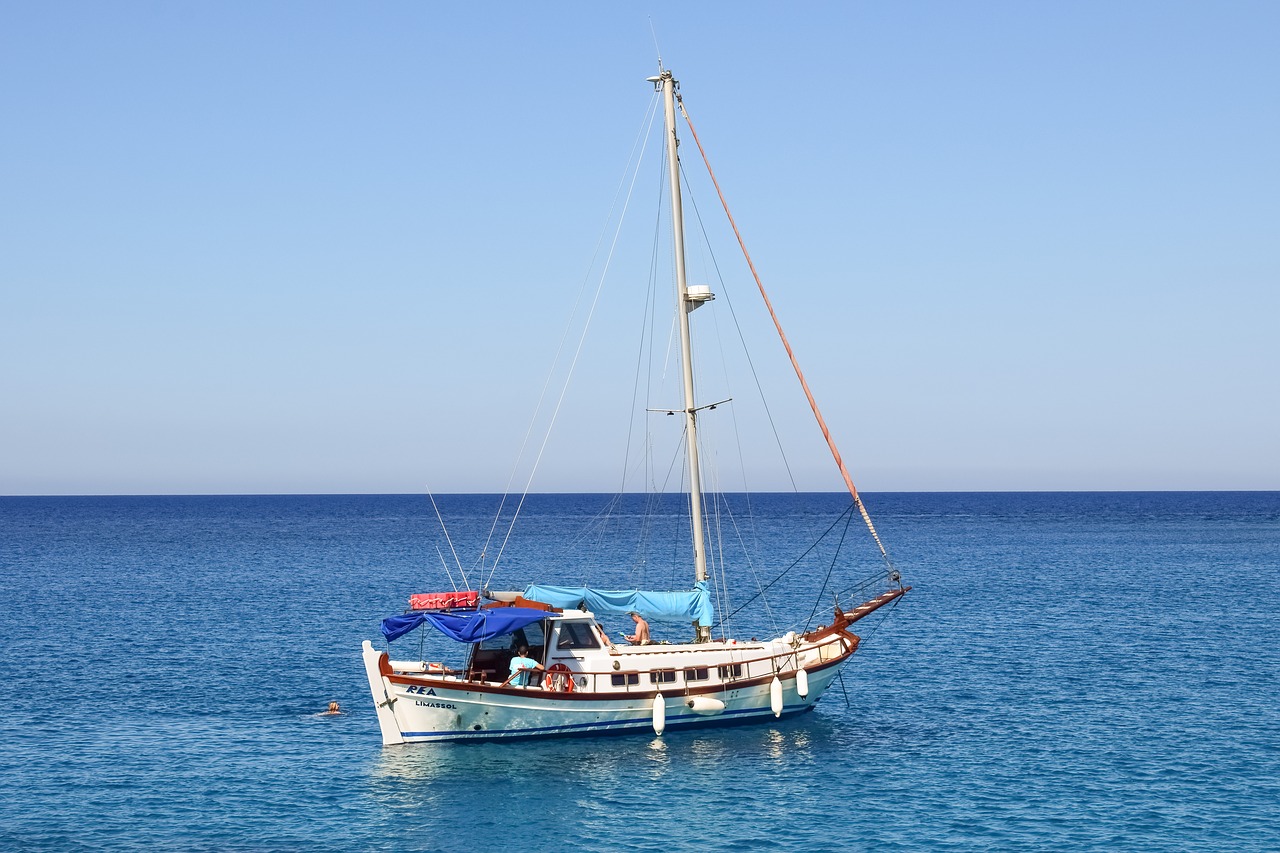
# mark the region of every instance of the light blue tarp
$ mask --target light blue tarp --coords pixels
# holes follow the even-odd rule
[[[382,631],[388,642],[393,641],[416,628],[424,622],[429,622],[440,631],[455,640],[466,643],[478,642],[515,631],[527,625],[545,618],[549,615],[543,610],[510,607],[489,610],[422,612],[389,617],[382,621]]]
[[[705,582],[698,582],[690,592],[614,591],[593,590],[589,588],[531,585],[523,593],[524,598],[562,608],[577,608],[581,606],[597,615],[638,613],[648,619],[664,622],[682,622],[687,624],[696,621],[700,626],[709,627],[713,624],[714,613],[709,590]]]

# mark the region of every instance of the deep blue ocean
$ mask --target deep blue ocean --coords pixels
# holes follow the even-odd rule
[[[865,500],[911,592],[884,617],[858,623],[865,643],[813,713],[771,724],[695,732],[472,745],[381,746],[358,650],[412,593],[451,588],[440,560],[454,561],[429,500],[422,496],[0,498],[0,849],[369,850],[1072,850],[1280,850],[1280,493],[871,494]],[[659,557],[634,557],[636,497],[613,506],[601,495],[532,496],[491,580],[496,589],[527,580],[663,583],[667,569]],[[735,600],[772,578],[841,514],[848,497],[822,494],[759,498],[748,537],[763,546]],[[734,618],[740,636],[807,619],[834,558],[815,551],[815,566],[800,566]],[[492,496],[437,496],[454,545],[471,571],[497,505]],[[836,569],[856,579],[879,565],[854,523]],[[317,716],[329,701],[340,701],[345,715]],[[504,527],[485,556],[492,564]]]

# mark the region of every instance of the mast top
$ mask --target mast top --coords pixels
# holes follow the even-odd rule
[[[656,89],[661,88],[665,80],[670,79],[674,87],[678,88],[678,81],[674,80],[672,70],[660,67],[660,74],[646,78],[646,82],[654,83]]]

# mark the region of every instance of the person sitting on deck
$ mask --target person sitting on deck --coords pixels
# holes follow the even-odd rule
[[[634,635],[623,635],[629,642],[635,645],[644,645],[650,643],[650,632],[648,622],[636,612],[631,612],[631,616],[635,624],[636,630]]]
[[[510,661],[510,676],[502,685],[527,686],[530,672],[543,669],[543,665],[528,657],[529,648],[525,645],[521,645],[516,656]]]

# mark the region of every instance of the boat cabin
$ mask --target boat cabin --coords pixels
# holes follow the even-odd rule
[[[581,663],[567,668],[579,671],[590,668],[582,665],[584,653],[606,653],[610,641],[590,614],[580,613],[549,618],[529,624],[510,632],[473,643],[467,668],[468,680],[502,683],[510,674],[510,663],[522,646],[528,646],[528,657],[549,668],[559,662],[577,661]]]

